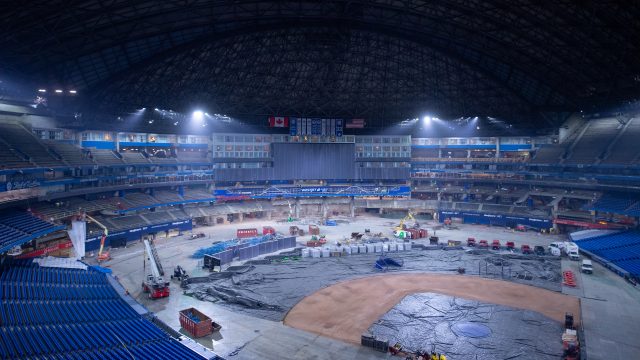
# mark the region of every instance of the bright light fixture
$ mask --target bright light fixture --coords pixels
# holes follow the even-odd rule
[[[425,116],[423,119],[424,122],[426,123],[430,123],[431,121],[431,117],[429,116]]]
[[[42,93],[46,93],[46,89],[38,89],[38,92]]]
[[[201,121],[204,119],[204,112],[200,110],[197,110],[193,112],[192,117],[194,120]]]
[[[57,93],[61,93],[64,91],[60,89],[56,89],[55,92]]]
[[[72,94],[77,94],[77,91],[75,90],[69,90],[69,93]]]

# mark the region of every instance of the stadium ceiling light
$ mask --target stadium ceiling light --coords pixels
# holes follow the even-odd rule
[[[197,110],[192,113],[192,118],[193,120],[202,121],[204,120],[204,112],[200,110]]]
[[[480,130],[480,126],[476,126],[476,129],[479,130]]]
[[[46,93],[47,90],[45,89],[38,89],[38,92],[42,93]]]
[[[431,117],[429,116],[425,116],[423,119],[424,122],[428,124],[431,122]]]
[[[69,93],[72,94],[77,94],[77,91],[75,90],[69,90]]]
[[[59,89],[56,89],[55,92],[58,93],[63,93],[63,90]]]
[[[156,107],[154,110],[157,111],[161,111]]]

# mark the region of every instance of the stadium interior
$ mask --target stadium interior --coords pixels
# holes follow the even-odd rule
[[[554,3],[482,1],[170,1],[89,1],[0,4],[0,196],[0,359],[516,359],[640,359],[640,288],[640,39],[640,4],[626,1],[569,1]]]

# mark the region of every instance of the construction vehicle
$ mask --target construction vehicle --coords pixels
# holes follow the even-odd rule
[[[476,245],[476,241],[474,237],[469,237],[467,240],[467,246],[471,247],[475,247]]]
[[[174,273],[175,274],[171,275],[171,279],[176,279],[180,281],[185,280],[189,277],[185,270],[179,265],[177,265],[174,269]]]
[[[524,245],[521,245],[521,250],[522,254],[532,254],[533,252],[530,246],[531,245],[526,244],[522,244]]]
[[[414,222],[413,228],[417,229],[419,228],[419,224],[417,220],[414,217],[411,211],[409,211],[407,215],[402,219],[400,220],[400,224],[393,229],[397,231],[406,230],[407,228],[405,224],[406,221],[410,220]]]
[[[488,241],[486,240],[480,240],[478,246],[479,248],[484,249],[488,249],[489,247]]]
[[[104,225],[89,215],[85,213],[85,218],[93,222],[103,229],[103,234],[100,241],[100,246],[97,258],[98,262],[110,260],[111,258],[110,254],[107,250],[107,252],[103,252],[105,241],[108,235],[108,228]]]
[[[515,243],[512,241],[508,241],[507,243],[506,241],[506,246],[507,250],[514,250],[515,248]]]
[[[501,244],[499,240],[495,240],[495,238],[492,242],[491,248],[494,250],[500,250],[501,248]]]
[[[164,271],[161,264],[155,247],[151,241],[144,239],[145,253],[145,260],[143,263],[143,267],[145,271],[146,277],[142,284],[143,291],[149,294],[149,299],[156,299],[166,297],[168,297],[170,293],[169,286],[169,282],[164,280]],[[148,260],[149,266],[149,273],[147,274],[146,264]]]
[[[545,255],[545,250],[543,246],[534,246],[533,254],[534,253],[536,255],[541,256]]]

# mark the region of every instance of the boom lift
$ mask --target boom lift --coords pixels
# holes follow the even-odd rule
[[[164,280],[164,271],[161,264],[155,247],[151,241],[144,239],[145,253],[145,260],[143,264],[146,276],[145,280],[142,284],[143,291],[149,294],[149,299],[154,299],[166,297],[170,296],[169,282]],[[149,262],[149,274],[146,270],[146,262]]]
[[[97,258],[98,262],[110,260],[111,259],[110,254],[108,251],[103,253],[104,246],[106,238],[108,235],[108,228],[104,225],[89,215],[88,214],[84,214],[85,218],[93,222],[103,229],[103,234],[100,241],[100,246]]]

